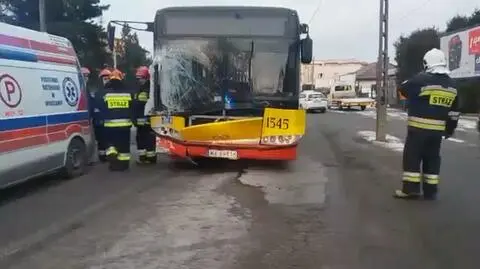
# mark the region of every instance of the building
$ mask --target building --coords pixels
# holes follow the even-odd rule
[[[301,72],[301,85],[308,84],[314,84],[316,88],[330,88],[334,81],[339,80],[340,76],[345,74],[354,72],[367,65],[367,62],[360,61],[353,59],[348,59],[344,60],[320,60],[312,61],[312,64],[302,65]]]
[[[357,91],[360,96],[376,98],[375,86],[376,88],[377,63],[375,62],[367,65],[361,68],[355,72],[353,72],[340,76],[340,80],[345,81],[350,81],[354,84]],[[388,72],[388,79],[387,94],[386,98],[388,104],[398,104],[398,99],[396,83],[396,65],[390,64]]]

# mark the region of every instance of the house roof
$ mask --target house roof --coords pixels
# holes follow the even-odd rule
[[[356,79],[359,80],[371,80],[376,79],[376,69],[377,63],[375,62],[367,65],[359,69],[356,73]],[[394,75],[395,73],[396,66],[390,63],[389,66],[388,75]]]

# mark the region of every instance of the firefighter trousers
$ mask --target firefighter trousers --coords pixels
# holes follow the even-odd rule
[[[137,145],[137,149],[139,157],[139,161],[142,163],[156,163],[157,159],[156,156],[156,136],[150,126],[151,125],[138,125],[137,128],[136,141]]]
[[[101,125],[96,125],[92,128],[94,128],[95,139],[97,143],[97,151],[98,157],[101,162],[105,162],[106,160],[106,154],[107,144],[106,144],[104,131],[105,127]]]
[[[128,170],[131,156],[130,151],[130,137],[131,127],[105,127],[104,132],[105,136],[108,140],[106,141],[108,146],[106,151],[106,155],[109,162],[109,169],[113,171],[121,171]]]
[[[440,151],[442,139],[442,134],[435,131],[408,129],[408,131],[403,154],[403,186],[402,190],[405,194],[414,195],[421,194],[421,187],[423,190],[423,195],[426,197],[435,197],[437,193],[438,189],[440,166],[441,162]]]

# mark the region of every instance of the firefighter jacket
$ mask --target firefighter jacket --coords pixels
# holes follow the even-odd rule
[[[417,130],[423,130],[437,133],[441,135],[452,135],[456,128],[459,116],[460,115],[458,105],[457,90],[452,79],[445,74],[419,73],[412,78],[402,83],[399,90],[401,94],[407,98],[409,104],[408,113],[408,127]]]
[[[124,89],[122,83],[119,81],[112,81],[106,85],[105,89],[99,90],[95,96],[95,104],[99,111],[99,119],[103,122],[103,126],[108,128],[111,127],[131,127],[133,122],[132,107],[133,99],[132,94]]]
[[[149,81],[147,81],[144,85],[140,86],[140,88],[133,96],[133,115],[135,119],[135,122],[136,126],[145,126],[150,124],[148,118],[145,114],[145,106],[147,102],[149,99],[150,90]]]
[[[89,91],[88,100],[89,108],[89,112],[92,119],[92,124],[95,126],[102,126],[103,124],[102,120],[101,122],[100,111],[97,105],[96,104],[96,100],[95,95],[98,93],[96,92]]]

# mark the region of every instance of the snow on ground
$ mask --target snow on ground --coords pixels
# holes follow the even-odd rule
[[[403,152],[404,144],[404,143],[400,138],[387,134],[386,137],[387,142],[376,141],[376,132],[374,131],[360,131],[356,133],[360,137],[369,142],[386,148],[397,152]],[[463,144],[466,143],[464,140],[456,138],[451,137],[444,141],[449,142],[451,142]],[[470,144],[468,145],[475,146],[474,144]]]
[[[403,152],[404,144],[400,138],[387,134],[386,137],[386,142],[376,141],[376,132],[374,131],[360,131],[356,133],[359,135],[357,136],[359,136],[367,141],[372,143],[386,148],[397,152]]]
[[[235,263],[235,257],[241,249],[241,244],[250,226],[249,214],[248,209],[242,208],[234,198],[220,193],[216,190],[235,177],[236,173],[226,173],[224,174],[211,174],[199,177],[197,182],[189,186],[189,191],[181,193],[172,193],[171,197],[166,197],[162,200],[157,199],[154,192],[142,194],[145,204],[149,206],[152,214],[149,219],[145,219],[140,222],[131,224],[130,229],[110,247],[89,260],[90,269],[121,268],[125,269],[190,268],[206,268],[213,269],[230,268],[231,264]]]
[[[457,131],[458,130],[463,131],[476,131],[476,127],[477,123],[474,119],[463,119],[461,118],[458,123]]]
[[[475,117],[470,117],[466,116],[460,118],[457,129],[458,131],[471,132],[476,132],[477,125],[477,121]],[[387,111],[387,118],[390,119],[407,120],[408,114],[402,110],[392,109],[389,108]],[[373,110],[357,111],[348,111],[332,110],[332,112],[337,113],[353,113],[372,118],[376,119],[376,110],[372,109]]]
[[[292,163],[288,170],[270,170],[249,168],[243,176],[239,179],[242,184],[257,187],[261,187],[265,195],[265,199],[271,204],[293,205],[292,206],[308,204],[316,204],[321,205],[325,202],[326,192],[326,186],[328,179],[326,172],[326,168],[322,164],[304,156],[299,156],[298,160]]]

